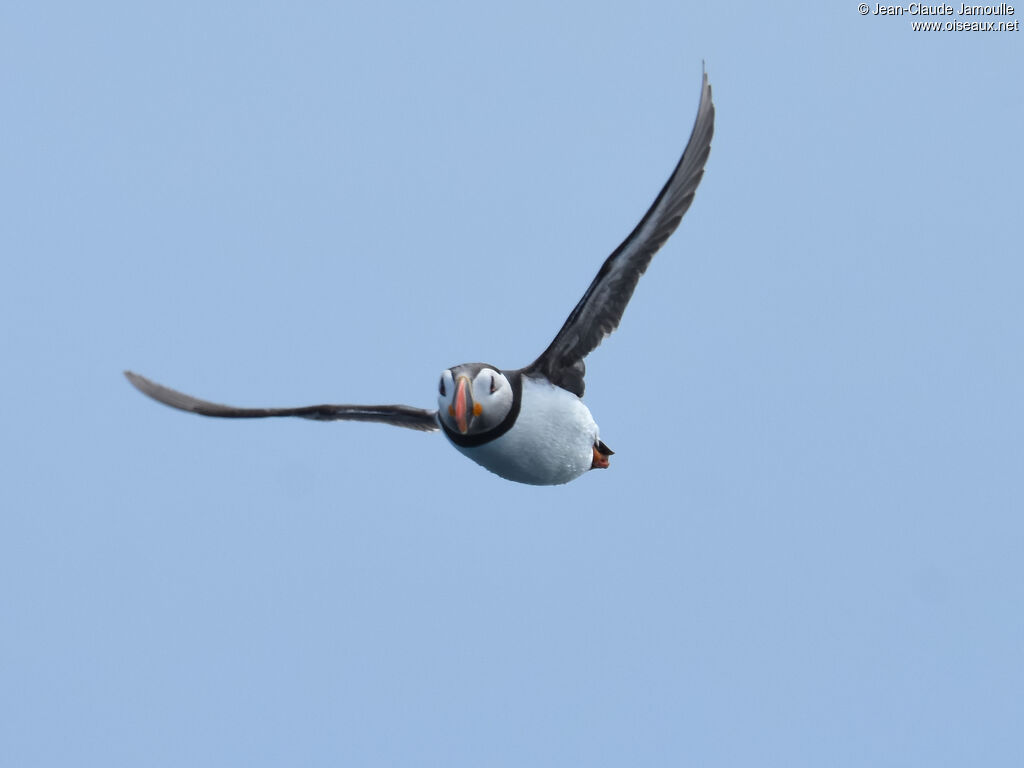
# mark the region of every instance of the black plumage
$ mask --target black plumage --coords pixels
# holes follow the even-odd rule
[[[715,115],[710,86],[705,71],[697,116],[689,140],[675,169],[650,208],[632,232],[606,260],[583,296],[549,346],[523,373],[529,375],[539,374],[580,397],[584,395],[585,357],[616,329],[641,275],[645,272],[652,258],[676,229],[692,201],[709,155]]]

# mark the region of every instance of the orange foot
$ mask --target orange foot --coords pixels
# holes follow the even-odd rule
[[[609,457],[615,453],[600,440],[593,446],[593,459],[591,469],[598,468],[602,469],[610,467]]]

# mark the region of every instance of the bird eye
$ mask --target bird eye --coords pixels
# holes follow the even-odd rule
[[[492,374],[491,377],[490,394],[494,394],[498,388],[496,376]]]
[[[439,383],[439,392],[442,397],[446,396],[446,390],[444,380],[442,376]]]

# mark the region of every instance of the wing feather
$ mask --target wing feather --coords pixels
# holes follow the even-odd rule
[[[438,431],[437,412],[403,405],[317,405],[289,408],[240,408],[199,399],[156,383],[130,371],[123,372],[131,384],[144,394],[157,401],[173,408],[210,417],[233,418],[298,417],[320,421],[340,420],[384,423],[424,431]]]
[[[606,260],[591,284],[552,342],[536,361],[524,369],[524,373],[540,373],[557,385],[582,396],[584,391],[585,357],[616,329],[638,282],[652,258],[676,229],[692,201],[710,151],[715,115],[706,71],[703,75],[700,103],[691,136],[675,169],[650,208],[632,232]]]

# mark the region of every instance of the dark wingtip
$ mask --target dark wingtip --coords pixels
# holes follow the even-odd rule
[[[124,369],[123,374],[130,384],[136,389],[142,393],[152,398],[160,400],[153,394],[159,389],[159,385],[132,371]]]

